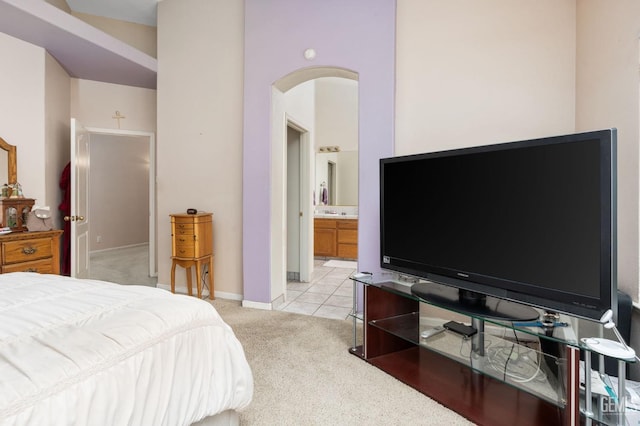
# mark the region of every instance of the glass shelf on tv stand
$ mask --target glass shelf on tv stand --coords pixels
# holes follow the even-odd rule
[[[565,385],[561,379],[564,373],[556,375],[556,381],[551,380],[544,384],[532,379],[509,377],[508,371],[500,373],[485,356],[486,349],[496,346],[522,352],[530,351],[528,358],[536,357],[545,360],[545,375],[554,364],[561,370],[566,368],[562,353],[551,354],[546,349],[549,343],[574,347],[589,355],[593,350],[583,343],[582,338],[602,337],[617,341],[615,334],[597,322],[562,314],[556,320],[559,326],[546,328],[538,325],[528,325],[533,321],[512,321],[481,316],[468,311],[462,306],[457,306],[432,300],[425,300],[413,294],[411,289],[414,284],[431,282],[393,273],[384,272],[379,274],[353,276],[354,286],[354,297],[356,283],[377,288],[419,302],[421,306],[425,305],[452,312],[468,317],[471,323],[479,332],[467,339],[447,332],[425,339],[420,337],[421,333],[445,322],[426,317],[422,311],[371,321],[371,325],[412,343],[454,359],[483,374],[491,376],[561,406],[566,402]],[[592,420],[604,424],[628,424],[628,419],[618,411],[626,411],[626,417],[630,416],[630,411],[616,406],[614,411],[604,412],[608,403],[591,390],[591,382],[582,380],[580,410],[588,425]],[[625,363],[634,363],[634,359],[618,360],[619,375],[624,379],[618,381],[617,392],[625,389],[624,372],[626,368]],[[356,318],[364,321],[354,302],[354,347],[351,352],[355,352],[356,333],[355,328]],[[583,356],[585,372],[592,368],[591,356]],[[640,412],[632,411],[633,419],[640,418]],[[541,319],[545,312],[541,309],[536,309]],[[585,396],[585,392],[592,395],[591,402]],[[600,355],[600,365],[604,365],[604,357]]]

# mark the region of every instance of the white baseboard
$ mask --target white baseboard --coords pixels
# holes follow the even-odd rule
[[[170,285],[164,284],[157,284],[156,287],[159,288],[169,291],[171,290],[171,289]],[[185,294],[186,292],[186,287],[185,289]],[[179,288],[176,290],[180,290]]]
[[[228,292],[214,291],[214,295],[216,298],[220,298],[228,300],[241,301],[243,297],[241,294],[229,293]]]
[[[257,302],[245,300],[242,300],[242,306],[244,307],[257,309],[268,310],[273,310],[272,303]]]
[[[114,247],[103,249],[94,250],[89,252],[90,256],[92,254],[97,254],[114,251],[130,248],[145,246],[147,246],[150,244],[147,242],[143,243],[140,243],[122,246]]]
[[[272,309],[277,309],[285,303],[285,295],[283,294],[278,297],[271,302]]]
[[[233,293],[217,291],[214,291],[214,297],[229,300],[242,301],[242,295]],[[187,289],[186,285],[184,286],[180,286],[176,285],[176,294],[187,294]],[[170,291],[171,289],[170,285],[166,284],[157,284],[156,288],[160,288],[164,290]],[[205,292],[208,299],[208,295],[205,288]]]

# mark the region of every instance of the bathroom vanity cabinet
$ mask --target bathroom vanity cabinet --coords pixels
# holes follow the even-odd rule
[[[316,218],[314,221],[314,255],[318,256],[335,257],[349,259],[357,259],[357,253],[358,225],[358,219],[326,218]]]

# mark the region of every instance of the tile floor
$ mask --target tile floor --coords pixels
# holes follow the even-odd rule
[[[297,282],[287,282],[287,300],[277,308],[283,311],[320,317],[336,319],[346,319],[351,311],[353,303],[353,287],[352,282],[348,277],[357,269],[345,268],[337,268],[322,266],[328,261],[324,259],[315,259],[314,264],[314,269],[311,282],[307,283]]]

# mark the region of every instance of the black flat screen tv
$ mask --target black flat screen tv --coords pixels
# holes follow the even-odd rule
[[[616,307],[616,129],[604,130],[522,141],[381,159],[380,168],[381,268],[451,286],[473,295],[492,296],[554,311],[596,320],[608,309]]]

